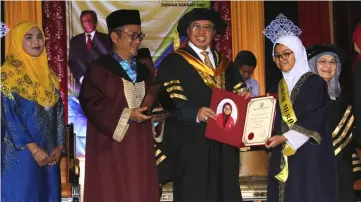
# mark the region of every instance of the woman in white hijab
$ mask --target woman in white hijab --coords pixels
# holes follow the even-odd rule
[[[338,199],[339,202],[356,202],[356,197],[353,187],[354,179],[360,179],[361,171],[361,164],[357,156],[356,146],[358,145],[357,142],[361,142],[356,134],[354,126],[353,112],[354,110],[346,96],[341,96],[341,89],[339,79],[342,64],[345,56],[343,51],[333,45],[315,45],[307,49],[309,61],[309,65],[312,71],[321,76],[328,83],[328,93],[331,99],[328,103],[326,115],[326,135],[332,136],[334,148],[334,153],[337,160],[337,174],[338,190],[339,194]]]
[[[325,112],[328,99],[327,85],[324,80],[310,70],[308,64],[306,51],[300,39],[296,36],[281,36],[274,42],[273,55],[273,59],[277,66],[282,71],[283,77],[279,83],[278,92],[278,103],[274,134],[266,144],[266,148],[273,149],[269,168],[268,193],[268,202],[333,202],[337,201],[336,172],[336,163],[333,152],[331,135],[326,136],[324,131],[325,125]]]

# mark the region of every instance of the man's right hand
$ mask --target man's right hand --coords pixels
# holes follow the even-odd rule
[[[209,118],[211,118],[215,120],[216,120],[216,114],[212,109],[205,107],[203,107],[199,109],[197,117],[199,121],[207,122]]]
[[[146,110],[147,110],[147,107],[143,107],[141,108],[133,108],[130,116],[130,120],[140,123],[140,122],[151,119],[152,118],[154,117],[152,116],[147,116],[141,113]]]

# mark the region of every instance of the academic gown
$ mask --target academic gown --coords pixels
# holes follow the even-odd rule
[[[137,63],[137,79],[134,84],[122,67],[111,55],[107,55],[94,62],[85,77],[80,93],[80,103],[88,121],[86,149],[84,202],[96,202],[100,201],[113,202],[154,202],[159,201],[153,140],[151,125],[151,121],[144,121],[140,123],[134,122],[129,119],[131,108],[139,107],[148,89],[150,79],[148,79],[148,71],[146,67],[140,63]]]
[[[339,202],[356,202],[355,193],[353,188],[354,182],[354,178],[360,175],[361,163],[357,156],[356,145],[357,147],[357,138],[354,125],[355,125],[353,114],[352,106],[341,100],[330,100],[328,106],[327,115],[326,130],[326,134],[331,134],[333,139],[334,151],[335,155],[337,159],[337,178],[338,184]]]
[[[310,137],[308,141],[299,148],[294,155],[288,157],[288,165],[289,173],[287,181],[284,184],[274,177],[281,172],[281,164],[284,165],[283,157],[281,153],[285,144],[282,144],[272,150],[270,161],[268,179],[268,202],[337,202],[336,161],[334,155],[331,135],[325,132],[325,115],[327,107],[327,101],[329,100],[326,82],[320,77],[312,73],[305,73],[299,80],[291,92],[290,97],[294,112],[297,120],[294,124],[298,126],[294,130]],[[283,121],[281,115],[280,108],[278,102],[274,130],[274,135],[280,135],[289,130]]]
[[[160,91],[159,98],[162,105],[170,114],[165,123],[163,140],[161,148],[168,161],[164,160],[163,162],[168,165],[158,167],[158,172],[162,179],[166,181],[167,176],[173,178],[174,186],[174,201],[179,202],[238,202],[242,201],[239,183],[239,149],[231,146],[214,141],[205,137],[206,123],[196,121],[198,110],[202,107],[209,107],[211,102],[212,88],[206,85],[199,72],[179,54],[175,53],[170,53],[161,63],[158,69],[158,75],[156,79],[158,83],[162,84]],[[232,91],[236,88],[246,88],[237,68],[232,64],[224,71],[225,90]],[[188,46],[182,49],[196,58],[201,61],[197,54]],[[213,52],[216,64],[220,62],[218,53]],[[173,173],[169,173],[169,167],[173,169]]]

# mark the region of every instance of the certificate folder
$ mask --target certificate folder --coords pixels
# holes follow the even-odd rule
[[[244,96],[240,96],[221,89],[214,88],[213,91],[211,104],[210,108],[216,112],[217,116],[217,120],[208,119],[206,133],[206,137],[239,148],[253,146],[260,146],[264,145],[268,138],[271,136],[273,128],[275,115],[276,99],[272,96],[266,96],[252,97],[245,99]]]

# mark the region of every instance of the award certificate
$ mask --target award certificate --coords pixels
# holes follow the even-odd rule
[[[273,128],[273,123],[275,114],[276,100],[273,96],[263,97],[253,98],[248,102],[247,107],[245,122],[242,141],[245,146],[259,145],[264,144],[271,135]]]

